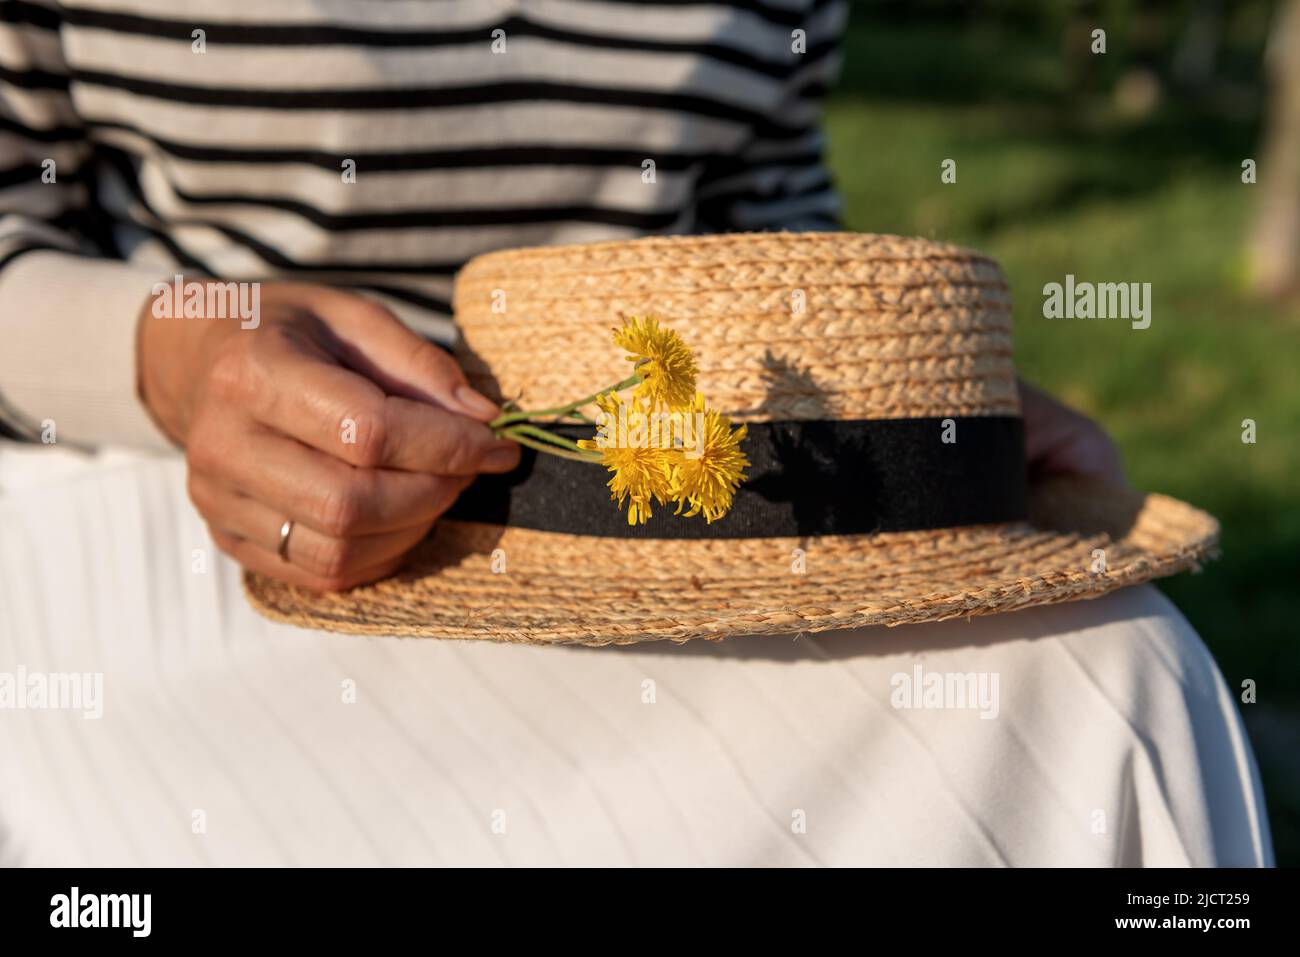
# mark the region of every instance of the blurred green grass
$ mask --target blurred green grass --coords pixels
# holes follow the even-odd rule
[[[1060,47],[1030,33],[960,23],[872,21],[856,11],[847,36],[843,74],[826,110],[831,164],[845,202],[846,224],[854,230],[924,236],[971,245],[998,257],[1009,277],[1015,304],[1017,361],[1020,372],[1097,418],[1116,437],[1134,485],[1183,498],[1216,514],[1223,524],[1222,558],[1199,573],[1161,583],[1210,646],[1232,690],[1253,678],[1260,704],[1241,705],[1263,773],[1279,863],[1300,865],[1300,642],[1295,641],[1300,610],[1300,484],[1295,473],[1300,421],[1300,309],[1256,301],[1244,289],[1243,247],[1259,188],[1241,183],[1241,160],[1258,156],[1258,118],[1171,97],[1140,119],[1124,116],[1102,93],[1081,93]],[[1133,331],[1126,321],[1048,320],[1041,315],[1043,285],[1069,273],[1081,280],[1151,282],[1151,328]],[[957,162],[956,184],[940,182],[940,164],[949,157]],[[1257,422],[1257,444],[1242,444],[1242,420]]]

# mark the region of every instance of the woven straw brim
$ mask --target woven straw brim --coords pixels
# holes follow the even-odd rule
[[[441,523],[396,577],[344,593],[317,594],[249,573],[244,580],[251,602],[267,617],[297,625],[347,633],[539,643],[624,644],[659,639],[678,641],[817,632],[873,625],[895,625],[1005,612],[1032,606],[1096,597],[1120,588],[1199,566],[1217,548],[1218,524],[1210,515],[1173,499],[1074,480],[1058,480],[1034,486],[1029,523],[872,535],[689,541],[603,539],[450,521]]]

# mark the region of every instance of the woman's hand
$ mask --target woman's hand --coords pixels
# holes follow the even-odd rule
[[[147,306],[140,320],[139,361],[141,395],[161,426],[187,450],[188,491],[220,548],[250,569],[313,590],[339,590],[389,575],[479,472],[507,472],[518,463],[519,446],[496,438],[486,426],[499,409],[470,387],[451,356],[411,332],[385,307],[346,291],[296,283],[263,283],[257,328],[245,328],[235,319],[156,318]],[[283,521],[294,521],[285,561],[277,553]]]
[[[1099,479],[1117,485],[1126,484],[1118,449],[1108,435],[1097,423],[1021,380],[1019,384],[1026,436],[1027,456],[1031,476],[1070,474]]]

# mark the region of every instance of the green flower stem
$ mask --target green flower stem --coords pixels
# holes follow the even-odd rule
[[[533,425],[524,423],[519,423],[502,430],[501,434],[512,437],[522,434],[538,439],[575,452],[586,452],[576,442]]]
[[[642,381],[640,373],[635,373],[622,381],[584,398],[560,407],[542,410],[528,411],[524,410],[504,413],[489,423],[489,427],[496,430],[513,423],[554,416],[567,416],[592,403],[600,396],[634,386]]]
[[[571,452],[554,445],[532,439],[525,435],[517,433],[511,430],[506,430],[501,434],[522,445],[547,454],[555,455],[562,458],[586,462],[599,463],[599,459],[589,454]]]

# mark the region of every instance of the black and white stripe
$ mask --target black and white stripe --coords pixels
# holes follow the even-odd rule
[[[739,0],[729,3],[556,0],[403,0],[331,5],[328,18],[312,0],[217,2],[213,0],[5,0],[0,6],[0,264],[34,248],[57,248],[245,279],[300,276],[367,289],[395,304],[428,335],[446,338],[452,276],[470,256],[495,248],[701,230],[834,227],[838,203],[823,163],[818,107],[837,67],[843,0]],[[40,183],[43,159],[57,161],[58,185]],[[794,30],[806,31],[806,51],[791,50]],[[496,30],[504,30],[506,53],[491,52]],[[205,32],[206,53],[192,50],[194,30]],[[356,183],[344,183],[340,171],[355,162]],[[642,181],[645,161],[655,165],[655,182]]]

